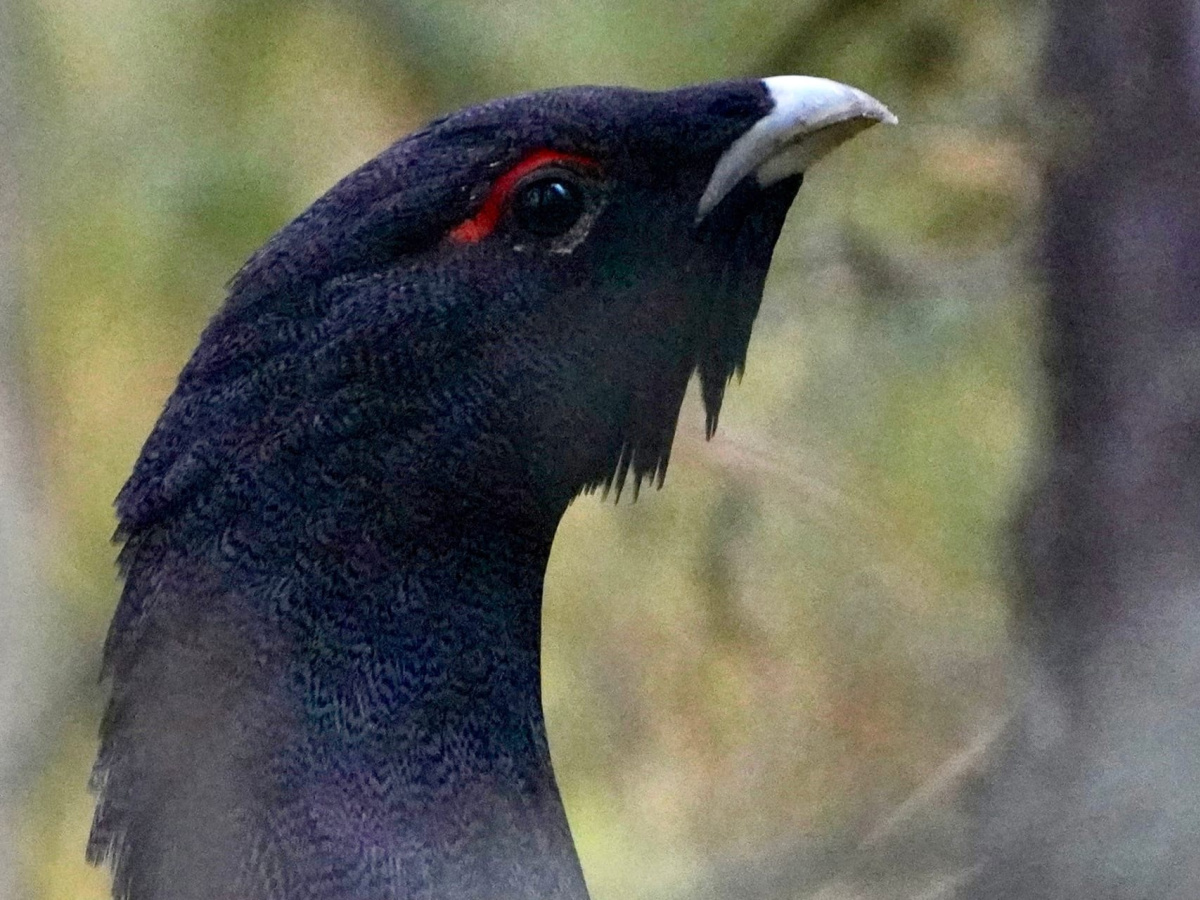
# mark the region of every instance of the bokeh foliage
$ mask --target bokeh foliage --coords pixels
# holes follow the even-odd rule
[[[878,836],[889,814],[988,729],[1006,706],[1005,540],[1039,438],[1038,287],[1027,274],[1039,186],[1030,108],[1039,20],[1024,4],[923,0],[904,3],[622,0],[604,5],[545,0],[192,1],[12,0],[16,12],[27,361],[46,482],[61,671],[21,834],[29,896],[44,900],[104,898],[107,879],[81,861],[91,802],[85,787],[103,689],[95,684],[100,644],[115,600],[111,502],[225,283],[252,249],[345,173],[439,110],[502,93],[577,82],[661,85],[795,70],[845,79],[878,95],[901,116],[901,128],[874,130],[811,173],[780,243],[743,383],[730,392],[717,439],[704,443],[700,406],[689,397],[665,490],[615,504],[582,497],[563,523],[547,580],[545,686],[556,766],[591,887],[597,898],[707,896],[715,885],[779,876],[778,896],[807,896],[822,866],[788,868]],[[954,803],[934,797],[904,829],[955,834]]]

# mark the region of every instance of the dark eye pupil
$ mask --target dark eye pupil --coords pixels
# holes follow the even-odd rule
[[[581,188],[560,176],[554,176],[536,181],[523,188],[515,197],[513,212],[519,226],[532,233],[543,236],[553,236],[562,234],[569,230],[584,212],[584,200]]]

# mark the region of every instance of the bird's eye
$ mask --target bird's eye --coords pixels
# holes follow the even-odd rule
[[[512,198],[512,214],[518,226],[533,234],[546,237],[557,236],[565,233],[578,221],[585,209],[584,192],[578,184],[560,173],[539,178],[522,187]]]

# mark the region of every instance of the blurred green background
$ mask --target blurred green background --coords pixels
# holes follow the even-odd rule
[[[11,631],[37,650],[35,663],[0,660],[36,712],[6,788],[19,896],[48,900],[106,898],[107,876],[82,862],[92,803],[86,785],[104,689],[96,681],[104,632],[116,600],[111,502],[232,272],[260,243],[348,171],[439,111],[508,92],[586,81],[656,87],[727,77],[798,72],[843,79],[875,94],[900,115],[901,127],[870,131],[810,174],[780,242],[743,382],[728,395],[719,436],[705,444],[700,404],[688,397],[665,490],[617,505],[588,496],[575,502],[560,531],[547,580],[545,687],[556,771],[595,898],[864,896],[871,866],[899,854],[920,863],[890,867],[890,896],[919,896],[951,869],[962,832],[960,773],[1009,703],[1005,543],[1042,434],[1038,347],[1040,289],[1030,271],[1038,219],[1038,151],[1033,122],[1040,20],[1034,4],[859,0],[622,0],[602,5],[550,0],[309,0],[4,0],[6,111],[0,145],[17,164],[12,259],[20,303],[14,332],[24,416],[0,427],[25,429],[32,452],[40,601],[7,598]]]

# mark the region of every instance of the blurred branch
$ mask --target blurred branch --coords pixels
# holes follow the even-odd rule
[[[929,900],[953,895],[975,870],[963,863],[964,851],[958,819],[962,816],[972,783],[988,765],[1014,719],[1007,714],[990,723],[965,750],[942,763],[920,786],[875,825],[863,840],[854,843],[820,846],[812,840],[777,850],[768,857],[728,864],[713,871],[707,881],[711,887],[697,896],[731,900],[764,900],[793,896],[816,900],[847,897]]]
[[[899,834],[902,828],[953,791],[961,788],[967,779],[979,773],[987,758],[1013,720],[1012,715],[1005,715],[998,719],[982,732],[970,746],[938,767],[933,774],[876,825],[859,846],[860,851],[867,851],[885,844]]]

